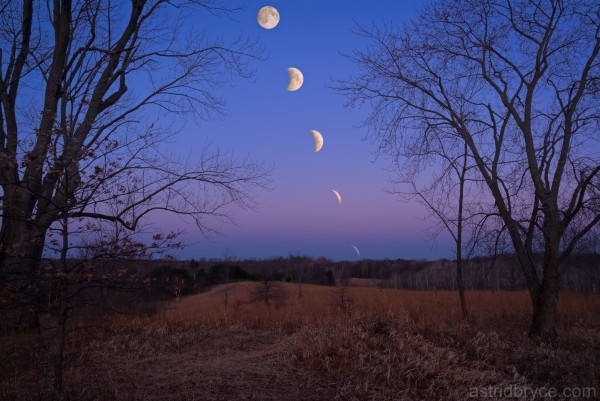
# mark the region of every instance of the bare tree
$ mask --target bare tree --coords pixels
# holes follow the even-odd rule
[[[214,92],[223,83],[250,76],[246,62],[261,55],[261,50],[255,43],[240,39],[227,44],[222,40],[212,40],[187,25],[185,19],[230,14],[238,8],[216,0],[133,0],[129,2],[50,0],[43,2],[8,2],[0,15],[0,185],[2,189],[2,221],[0,229],[0,273],[5,299],[14,299],[13,294],[29,286],[28,279],[39,264],[49,227],[65,218],[112,222],[134,232],[149,214],[159,211],[174,213],[192,218],[202,230],[208,229],[206,216],[226,217],[230,207],[251,205],[251,190],[265,184],[265,168],[255,163],[237,159],[206,147],[198,149],[199,161],[175,161],[158,147],[170,128],[169,114],[191,113],[200,118],[223,111],[223,103]],[[115,199],[110,208],[106,206],[106,199]]]
[[[105,210],[115,212],[129,203],[123,200],[120,193],[114,196],[105,196],[111,192],[106,190],[113,182],[100,173],[101,168],[96,165],[95,173],[86,178],[77,191],[69,191],[68,164],[65,164],[64,182],[59,188],[69,200],[64,204],[60,214],[60,221],[54,223],[48,228],[44,254],[49,255],[44,266],[40,266],[34,277],[37,291],[44,286],[49,289],[48,307],[44,308],[37,304],[34,309],[50,313],[56,323],[55,347],[53,356],[54,376],[54,389],[61,393],[63,388],[63,371],[65,347],[70,316],[81,304],[98,306],[98,300],[85,299],[85,293],[100,288],[104,291],[130,286],[125,279],[125,263],[132,260],[149,259],[157,255],[163,259],[171,256],[165,253],[181,248],[182,244],[176,241],[178,234],[173,232],[165,234],[154,232],[145,243],[138,238],[146,234],[138,224],[133,230],[118,222],[105,219],[96,220],[88,217],[82,217],[80,211],[86,211],[92,204],[95,211]],[[117,157],[111,152],[117,147],[109,146],[110,149],[103,153],[101,158],[105,165],[111,165],[113,169],[120,168],[121,157]],[[185,283],[181,277],[176,277],[168,288],[178,300]],[[88,192],[106,194],[95,198],[87,196]],[[56,290],[56,296],[52,299],[50,288]],[[129,191],[127,198],[131,199],[133,191]],[[136,164],[130,159],[125,164]],[[136,154],[142,154],[143,146]]]
[[[226,248],[224,252],[222,268],[222,273],[224,285],[224,307],[227,308],[229,301],[229,297],[231,288],[230,285],[231,275],[231,271],[232,265],[235,260],[235,257],[229,249],[230,248]]]
[[[249,302],[264,302],[268,308],[273,302],[277,304],[284,302],[287,297],[287,294],[285,289],[280,282],[275,280],[273,272],[265,270],[261,277],[251,290]]]
[[[464,290],[463,273],[463,251],[466,243],[463,239],[465,232],[465,226],[469,218],[466,214],[467,186],[472,179],[468,175],[474,166],[470,164],[468,148],[464,143],[457,155],[452,154],[452,148],[446,144],[430,150],[431,154],[419,153],[410,158],[407,165],[399,166],[400,179],[393,183],[402,185],[407,184],[409,188],[408,192],[399,192],[411,199],[415,199],[425,206],[429,213],[428,217],[433,218],[436,223],[431,232],[431,238],[435,239],[443,232],[450,234],[454,243],[456,260],[456,282],[463,320],[468,318],[468,309]],[[440,163],[440,170],[437,174],[431,171],[427,172],[431,179],[427,179],[418,174],[422,171],[421,166],[424,160],[428,163]],[[425,184],[419,183],[420,180],[426,180]]]
[[[556,336],[556,310],[559,288],[559,266],[573,251],[577,245],[600,221],[600,161],[598,157],[600,110],[596,87],[600,77],[600,3],[586,0],[552,0],[541,2],[530,0],[477,1],[473,0],[446,1],[442,0],[422,10],[416,19],[402,28],[389,27],[361,29],[359,33],[372,42],[367,50],[355,52],[351,57],[362,69],[362,74],[338,84],[338,90],[348,96],[352,103],[368,102],[373,111],[365,122],[382,151],[397,156],[408,154],[422,142],[429,145],[465,142],[488,191],[487,195],[495,205],[494,216],[501,230],[509,237],[529,290],[534,310],[530,334],[547,338]],[[542,252],[543,262],[538,273],[535,254]]]
[[[99,307],[100,301],[95,297],[86,297],[86,293],[96,290],[123,289],[142,288],[144,284],[131,273],[127,274],[125,266],[127,262],[159,255],[164,258],[167,252],[181,247],[181,243],[177,242],[177,236],[174,232],[166,235],[154,234],[147,244],[135,238],[140,233],[127,230],[118,224],[69,224],[68,213],[63,213],[60,224],[55,224],[49,228],[49,239],[46,244],[48,253],[59,258],[47,258],[36,272],[37,291],[45,288],[48,293],[48,305],[35,305],[37,310],[50,314],[56,323],[55,344],[53,352],[54,386],[56,391],[61,392],[63,388],[63,371],[65,347],[70,317],[81,305]],[[177,299],[183,287],[183,279],[174,283],[172,290]],[[57,239],[53,234],[59,234]]]
[[[346,284],[348,276],[348,270],[349,266],[344,262],[340,262],[338,263],[334,263],[331,269],[335,281],[335,285],[338,286],[344,287]]]
[[[289,260],[292,266],[294,279],[296,280],[298,287],[298,298],[301,299],[303,295],[302,290],[302,286],[307,268],[308,262],[308,258],[303,256],[297,255],[299,256],[294,256],[290,255]]]

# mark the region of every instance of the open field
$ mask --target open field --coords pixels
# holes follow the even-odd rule
[[[553,387],[561,395],[564,389],[582,389],[582,399],[600,399],[600,296],[561,293],[559,337],[552,345],[526,337],[531,310],[528,295],[522,292],[467,292],[472,315],[469,322],[461,322],[457,294],[450,292],[422,292],[372,288],[340,288],[303,285],[301,299],[296,284],[280,284],[287,298],[268,302],[248,301],[258,283],[238,283],[227,287],[221,286],[204,293],[161,304],[154,315],[147,317],[121,316],[75,322],[68,340],[66,362],[65,393],[59,398],[52,391],[52,367],[49,357],[53,343],[51,326],[34,333],[16,333],[1,339],[0,400],[419,400],[502,399],[487,396],[479,390],[490,387],[527,391]]]

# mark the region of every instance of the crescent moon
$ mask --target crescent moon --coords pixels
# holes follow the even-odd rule
[[[280,16],[278,10],[271,6],[265,6],[260,9],[257,16],[257,20],[260,26],[266,29],[271,29],[275,28],[278,24],[280,20]]]
[[[289,80],[289,84],[287,90],[290,91],[295,91],[299,89],[303,84],[304,78],[302,73],[296,68],[290,67],[292,68],[288,68]]]
[[[311,133],[313,136],[315,144],[315,152],[319,152],[323,146],[323,137],[319,132],[315,130],[311,130]]]
[[[341,206],[342,200],[340,195],[337,191],[333,189],[331,190],[334,195],[336,198],[338,202],[338,204],[340,204]]]
[[[355,251],[357,254],[359,258],[360,256],[360,252],[358,248],[354,245],[351,245],[351,246]]]

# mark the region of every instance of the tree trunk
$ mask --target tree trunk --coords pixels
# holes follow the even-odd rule
[[[66,278],[61,278],[59,281],[59,293],[57,299],[58,303],[57,318],[57,331],[55,340],[54,361],[54,388],[57,393],[62,393],[63,389],[63,377],[64,355],[65,343],[67,331],[67,304],[66,295],[67,285]]]
[[[28,329],[38,326],[37,306],[43,301],[37,299],[38,295],[36,291],[36,271],[40,261],[43,249],[43,235],[40,229],[32,226],[26,222],[4,218],[0,251],[0,292],[3,296],[0,302],[8,304],[11,308],[15,308],[15,313],[4,317],[2,324],[6,329],[22,328]]]
[[[546,259],[544,265],[544,274],[541,289],[533,303],[534,307],[534,311],[532,325],[530,331],[530,336],[538,337],[549,340],[555,338],[557,334],[556,329],[557,307],[559,292],[559,281],[558,262],[557,258],[552,255]]]
[[[459,295],[463,320],[468,319],[468,312],[464,290],[462,271],[462,245],[463,225],[464,191],[467,168],[468,147],[465,141],[464,148],[462,168],[460,172],[459,181],[458,215],[457,223],[456,244],[456,251],[457,287]]]
[[[28,207],[26,211],[22,206],[23,201],[21,196],[15,195],[13,200],[13,204],[5,204],[2,211],[3,215],[2,224],[0,231],[0,272],[4,273],[17,272],[21,274],[25,271],[35,269],[39,263],[42,254],[45,236],[47,229],[48,228],[31,220],[31,214]]]
[[[62,244],[60,257],[61,263],[61,274],[58,278],[57,315],[56,314],[58,327],[57,326],[56,341],[54,355],[54,388],[57,393],[62,393],[63,389],[63,376],[64,356],[65,342],[67,333],[68,313],[68,295],[67,293],[69,284],[68,277],[70,270],[68,266],[69,235],[68,218],[65,212],[62,221]]]
[[[464,287],[462,273],[462,258],[460,255],[457,259],[457,265],[456,263],[457,273],[456,279],[457,281],[457,287],[461,306],[462,318],[465,320],[467,320],[469,316],[466,300]]]
[[[29,277],[29,273],[35,270],[40,262],[43,249],[45,230],[35,229],[21,223],[16,228],[13,221],[13,226],[10,231],[18,231],[17,235],[12,238],[9,243],[5,243],[0,251],[0,272],[13,276],[20,276]]]

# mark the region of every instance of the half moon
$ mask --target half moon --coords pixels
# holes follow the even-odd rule
[[[271,29],[275,28],[278,24],[280,20],[280,16],[278,10],[271,6],[265,6],[258,11],[257,20],[260,26],[266,29]]]
[[[321,134],[317,131],[315,130],[311,130],[311,133],[313,136],[315,144],[315,152],[319,152],[323,146],[323,138]]]
[[[340,204],[341,206],[342,200],[340,195],[337,191],[333,189],[331,190],[334,195],[336,198],[338,202],[338,204]]]
[[[289,84],[287,88],[288,91],[295,91],[299,89],[303,84],[304,78],[302,73],[296,68],[290,67],[292,68],[288,68],[289,80],[290,78]]]
[[[358,248],[354,245],[351,245],[351,246],[357,254],[359,258],[360,256],[360,252]]]

